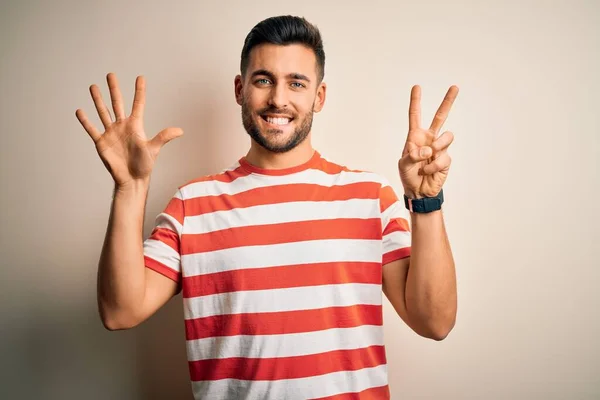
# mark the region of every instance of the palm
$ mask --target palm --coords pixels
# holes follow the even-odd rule
[[[409,112],[409,131],[401,158],[398,164],[401,180],[407,194],[414,197],[429,197],[437,195],[440,191],[448,175],[450,160],[446,150],[454,138],[451,132],[445,132],[442,136],[436,137],[446,119],[458,91],[457,86],[452,86],[447,93],[445,98],[437,112],[429,129],[425,129],[420,126],[421,113],[420,108],[420,87],[416,86],[412,88]],[[419,156],[419,149],[431,149],[428,156]]]
[[[102,161],[111,174],[116,184],[122,186],[136,180],[143,180],[149,177],[160,149],[165,143],[182,134],[181,128],[168,128],[160,132],[151,140],[147,140],[143,126],[143,115],[145,103],[145,80],[141,76],[136,79],[136,88],[131,115],[127,118],[124,112],[122,98],[116,76],[108,73],[107,79],[115,118],[113,122],[109,112],[102,99],[100,91],[96,85],[90,86],[90,91],[100,118],[106,131],[102,134],[90,123],[82,110],[76,112],[77,117],[95,143],[97,151]]]
[[[142,121],[130,118],[125,120],[115,123],[110,126],[96,143],[96,148],[101,159],[115,180],[119,184],[124,184],[130,179],[142,179],[151,173],[154,163],[155,158],[149,149],[148,142],[144,133]]]

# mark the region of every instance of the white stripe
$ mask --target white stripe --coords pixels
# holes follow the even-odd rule
[[[248,246],[225,249],[202,253],[188,254],[182,256],[183,273],[186,277],[246,268],[262,268],[278,266],[332,262],[381,262],[382,250],[381,240],[335,239],[308,241],[266,245]]]
[[[383,254],[387,253],[391,251],[411,246],[411,232],[401,231],[397,231],[386,234],[383,238]]]
[[[269,204],[223,211],[219,211],[185,218],[183,234],[198,234],[238,227],[285,223],[292,222],[318,220],[327,220],[343,218],[359,218],[363,219],[380,217],[379,199],[351,199],[350,200],[309,202],[309,201]]]
[[[183,299],[185,319],[192,319],[217,315],[223,315],[247,313],[260,313],[318,309],[332,307],[342,307],[362,304],[371,305],[382,305],[381,284],[348,283],[344,284],[323,285],[275,289],[242,291],[221,293]]]
[[[391,219],[402,218],[407,219],[408,215],[407,216],[408,211],[405,207],[404,203],[399,202],[401,201],[396,201],[385,210],[381,214],[382,225],[382,229],[385,230]]]
[[[192,388],[195,399],[227,400],[232,399],[261,400],[277,400],[281,399],[292,400],[302,400],[330,396],[337,394],[352,392],[359,392],[367,389],[386,385],[388,381],[388,370],[386,364],[375,367],[362,369],[355,371],[343,371],[305,378],[269,381],[254,381],[230,379],[224,379],[213,381],[200,381],[192,382]]]
[[[168,214],[163,212],[158,215],[155,220],[155,228],[163,228],[168,229],[176,233],[180,236],[182,230],[182,226],[175,218]]]
[[[176,272],[180,272],[180,257],[179,253],[169,246],[162,242],[158,240],[152,239],[147,239],[143,245],[143,251],[144,255],[168,267]]]
[[[187,341],[187,357],[189,361],[235,357],[252,358],[291,357],[322,353],[339,350],[347,350],[367,347],[377,345],[384,346],[383,330],[381,326],[371,325],[364,325],[350,328],[336,328],[312,332],[268,335],[249,335],[221,336]]]
[[[232,182],[222,182],[214,180],[210,181],[197,182],[186,185],[180,189],[186,199],[207,196],[212,196],[226,194],[232,195],[253,189],[272,186],[294,184],[314,184],[326,187],[348,185],[348,184],[364,182],[373,182],[380,183],[382,180],[378,174],[367,172],[348,172],[344,171],[338,174],[330,174],[318,169],[309,169],[297,173],[280,176],[266,176],[253,174],[241,177],[236,179]]]

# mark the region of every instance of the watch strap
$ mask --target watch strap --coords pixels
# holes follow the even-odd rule
[[[405,207],[411,212],[422,213],[428,213],[434,211],[440,210],[444,200],[443,193],[443,188],[436,196],[432,197],[426,197],[418,199],[411,199],[406,196],[406,193],[404,196]]]

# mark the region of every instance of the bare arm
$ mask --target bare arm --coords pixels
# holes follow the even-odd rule
[[[110,330],[131,328],[148,318],[170,299],[177,292],[177,286],[174,281],[145,267],[143,253],[143,225],[146,201],[152,167],[160,149],[165,143],[182,134],[179,128],[169,128],[162,131],[150,140],[146,139],[142,123],[145,98],[145,82],[143,76],[136,79],[136,91],[131,115],[126,117],[123,108],[122,99],[116,76],[110,73],[107,77],[115,118],[113,122],[97,86],[91,85],[90,91],[100,118],[106,130],[102,134],[90,123],[82,110],[76,110],[77,117],[94,142],[99,155],[115,182],[115,191],[107,230],[98,268],[98,282],[97,291],[99,311],[104,326]]]
[[[427,214],[419,214],[411,213],[413,229],[412,236],[411,257],[395,261],[383,266],[383,291],[398,314],[414,331],[422,336],[437,340],[443,340],[453,328],[455,323],[457,311],[457,293],[455,267],[451,250],[445,230],[441,210]]]
[[[443,219],[442,209],[428,213],[411,213],[412,229],[412,242],[410,262],[403,261],[397,265],[384,266],[384,281],[387,281],[386,294],[394,306],[413,329],[424,336],[439,340],[444,339],[454,326],[457,310],[457,295],[455,267]],[[449,172],[451,161],[448,149],[454,138],[453,132],[447,131],[438,135],[460,90],[454,85],[449,88],[428,130],[421,126],[421,87],[417,85],[412,87],[409,109],[409,131],[401,158],[398,163],[399,172],[406,196],[413,199],[436,196],[440,192]]]
[[[145,267],[143,253],[143,230],[144,210],[148,189],[148,181],[141,181],[128,188],[116,188],[105,240],[98,268],[98,304],[100,316],[105,327],[110,330],[131,328],[146,320],[168,301],[177,291],[177,284],[172,280]]]

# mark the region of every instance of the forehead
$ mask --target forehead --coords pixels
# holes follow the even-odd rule
[[[284,76],[293,73],[299,73],[311,78],[316,78],[317,65],[316,56],[311,48],[300,44],[281,45],[269,44],[262,44],[252,49],[250,53],[249,62],[247,72],[249,76],[254,71],[262,69],[272,72],[277,76]]]

